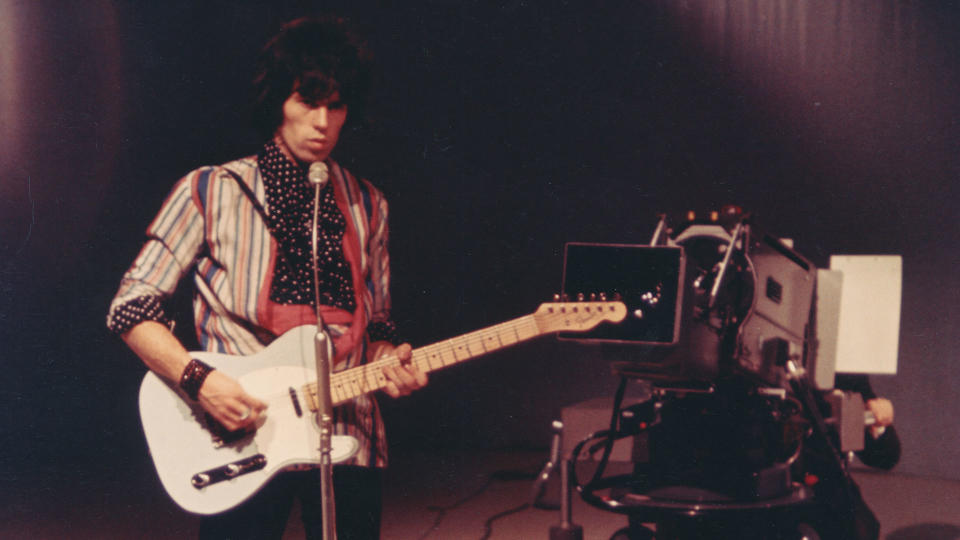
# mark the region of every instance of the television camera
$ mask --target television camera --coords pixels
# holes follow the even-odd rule
[[[863,448],[865,427],[872,422],[860,394],[833,389],[841,321],[842,271],[818,268],[786,242],[763,231],[748,214],[733,206],[700,217],[690,214],[675,224],[662,215],[649,245],[567,243],[562,291],[606,291],[618,294],[628,307],[628,320],[617,325],[602,326],[586,334],[561,335],[561,339],[599,344],[621,384],[614,397],[609,425],[577,437],[557,421],[551,458],[540,479],[545,481],[553,467],[561,474],[560,524],[551,529],[551,539],[582,538],[582,529],[571,521],[571,494],[575,491],[592,506],[629,516],[626,538],[815,538],[838,531],[849,538],[877,525],[847,472],[850,454]],[[610,457],[618,453],[630,466],[625,473],[608,475]],[[643,395],[628,398],[627,384],[641,385]],[[586,462],[593,466],[592,474],[583,474]],[[542,484],[534,487],[535,497],[543,492]]]

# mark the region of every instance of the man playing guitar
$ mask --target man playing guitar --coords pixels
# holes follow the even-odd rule
[[[257,60],[254,119],[266,142],[256,155],[190,172],[177,183],[147,231],[147,241],[122,280],[107,317],[108,328],[120,336],[154,373],[176,386],[228,431],[253,430],[268,412],[266,402],[247,393],[235,379],[193,357],[173,334],[162,305],[186,274],[191,274],[196,288],[193,305],[197,337],[204,351],[248,356],[264,349],[274,338],[297,326],[315,323],[319,311],[334,341],[333,372],[356,367],[390,354],[400,359],[398,367],[382,367],[386,392],[397,398],[425,385],[428,377],[410,361],[411,346],[399,343],[390,314],[387,204],[382,194],[367,181],[355,177],[331,158],[344,123],[361,115],[369,81],[369,54],[365,45],[339,17],[300,19],[287,24],[266,46]],[[334,409],[334,433],[354,436],[361,444],[355,457],[334,469],[338,538],[378,538],[380,509],[380,470],[387,465],[385,432],[375,398],[362,394]],[[233,510],[202,518],[201,538],[281,538],[294,499],[301,499],[307,535],[320,536],[319,485],[315,468],[300,468],[278,474],[257,494]],[[307,176],[311,165],[321,163],[327,175],[317,202]],[[316,222],[317,258],[312,260],[312,224]]]

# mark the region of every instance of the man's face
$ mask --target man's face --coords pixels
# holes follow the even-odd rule
[[[338,92],[317,102],[308,102],[295,90],[283,105],[283,121],[275,134],[282,140],[281,148],[287,155],[303,163],[309,163],[325,160],[336,146],[341,129],[347,117],[347,107],[341,100]]]

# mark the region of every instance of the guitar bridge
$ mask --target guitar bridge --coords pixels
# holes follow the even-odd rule
[[[266,457],[262,454],[256,454],[256,455],[215,468],[200,472],[191,477],[191,483],[193,487],[199,490],[214,484],[235,478],[239,476],[265,468],[267,462]]]

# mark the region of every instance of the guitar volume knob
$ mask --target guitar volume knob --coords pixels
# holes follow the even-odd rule
[[[191,478],[191,484],[196,488],[201,488],[205,487],[210,484],[211,479],[209,475],[204,473],[200,473],[195,475]]]

